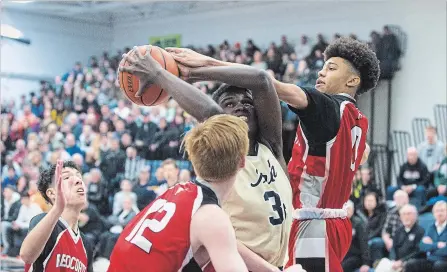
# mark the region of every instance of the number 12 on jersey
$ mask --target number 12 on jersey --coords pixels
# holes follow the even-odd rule
[[[152,244],[147,238],[143,236],[143,232],[148,228],[151,232],[159,232],[163,230],[167,225],[174,214],[176,209],[176,205],[163,199],[157,199],[146,212],[142,218],[132,230],[130,234],[125,238],[125,240],[135,245],[143,250],[147,253],[151,251]],[[164,216],[160,220],[147,218],[150,214],[164,211],[166,212]]]

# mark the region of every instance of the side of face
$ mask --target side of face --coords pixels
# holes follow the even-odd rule
[[[376,199],[374,195],[367,195],[364,199],[364,203],[365,209],[370,210],[376,209],[377,203]]]
[[[437,205],[433,207],[433,214],[437,222],[445,222],[447,218],[447,206],[445,203],[441,205]]]
[[[317,81],[315,87],[318,91],[329,94],[334,94],[339,93],[348,88],[351,88],[360,85],[360,79],[358,75],[354,74],[352,70],[352,66],[345,60],[339,57],[332,57],[326,61],[323,67],[319,72]]]
[[[406,227],[408,227],[413,226],[417,219],[417,213],[412,209],[407,207],[407,208],[402,209],[400,212],[400,217],[402,224]]]
[[[178,167],[177,169],[173,164],[165,164],[167,165],[163,166],[163,171],[165,180],[169,181],[173,181],[178,179],[179,171]]]
[[[86,187],[81,174],[78,170],[70,167],[64,167],[61,174],[62,188],[63,191],[66,196],[67,200],[67,206],[81,206],[85,205],[87,201],[86,196]],[[53,182],[50,188],[48,188],[46,192],[51,201],[54,203],[56,199],[56,190],[55,188],[56,184],[53,177]]]
[[[223,109],[224,113],[239,117],[247,123],[249,128],[249,135],[257,135],[258,125],[257,116],[252,96],[247,90],[238,88],[231,88],[229,91],[225,92],[219,97],[218,102],[219,106]]]

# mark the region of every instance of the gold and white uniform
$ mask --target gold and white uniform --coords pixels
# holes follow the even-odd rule
[[[292,192],[289,180],[285,172],[269,148],[259,142],[256,156],[247,156],[245,167],[238,174],[233,189],[222,204],[222,208],[229,215],[236,234],[237,239],[254,252],[270,263],[278,267],[283,266],[287,255],[289,234],[291,228],[293,207],[292,204]]]

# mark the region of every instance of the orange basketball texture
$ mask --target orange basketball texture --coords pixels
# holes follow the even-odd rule
[[[134,97],[139,88],[139,78],[136,76],[129,73],[119,71],[119,78],[120,88],[129,100],[134,103],[143,106],[153,106],[161,104],[165,102],[170,98],[167,92],[160,87],[154,84],[147,87],[141,97]],[[170,54],[163,49],[156,46],[150,46],[150,55],[166,70],[178,77],[179,75],[179,70],[176,62]],[[139,46],[138,49],[142,54],[146,54],[146,46]],[[123,59],[120,63],[120,66],[128,66],[128,62]],[[130,53],[135,55],[135,52]]]

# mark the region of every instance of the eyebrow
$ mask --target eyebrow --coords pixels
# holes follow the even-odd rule
[[[336,63],[332,62],[328,61],[330,62],[327,62],[327,65],[334,65],[338,66]]]

